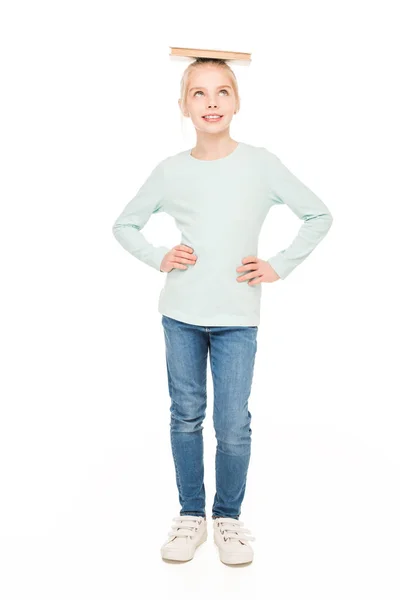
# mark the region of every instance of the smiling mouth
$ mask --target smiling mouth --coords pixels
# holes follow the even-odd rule
[[[216,122],[220,121],[223,117],[223,115],[215,115],[209,116],[205,115],[205,116],[201,117],[208,122]]]

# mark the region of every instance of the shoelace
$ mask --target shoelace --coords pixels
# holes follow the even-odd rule
[[[246,533],[251,533],[249,529],[243,528],[243,522],[235,519],[219,519],[220,526],[220,531],[224,538],[224,542],[230,539],[246,541],[254,541],[257,539],[253,536],[247,536]]]
[[[179,522],[175,525],[173,525],[171,529],[168,533],[169,536],[184,537],[192,537],[197,531],[201,521],[195,517],[188,515],[183,515],[179,517],[174,517],[173,520]]]

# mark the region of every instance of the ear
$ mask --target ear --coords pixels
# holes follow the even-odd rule
[[[181,99],[178,99],[178,103],[180,110],[183,115],[184,116],[185,116],[182,110],[182,106]]]
[[[239,95],[238,100],[236,107],[236,113],[239,112],[240,108],[240,97]]]
[[[189,113],[186,111],[185,113],[182,109],[182,104],[180,99],[179,98],[178,102],[181,112],[184,117],[189,117]]]

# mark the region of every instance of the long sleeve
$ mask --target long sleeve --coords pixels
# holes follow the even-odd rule
[[[162,163],[159,163],[153,170],[133,198],[126,206],[113,225],[112,230],[115,237],[120,244],[130,253],[138,259],[143,262],[159,271],[163,257],[170,249],[164,246],[156,247],[149,242],[140,231],[147,222],[152,214],[163,210],[164,179]]]
[[[275,154],[268,152],[267,174],[273,202],[277,204],[285,204],[304,222],[301,226],[297,235],[289,246],[267,260],[282,280],[286,278],[316,247],[326,235],[332,224],[333,217],[328,208],[322,201],[287,168]]]

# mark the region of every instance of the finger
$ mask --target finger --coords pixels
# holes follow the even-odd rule
[[[193,248],[192,248],[189,246],[182,244],[175,247],[176,249],[181,250],[188,252],[193,253]]]
[[[192,259],[187,259],[183,257],[177,256],[175,256],[174,259],[175,262],[187,264],[194,265],[194,264],[196,261]]]
[[[197,261],[197,256],[189,254],[189,253],[181,251],[175,251],[174,254],[174,259],[178,261],[185,262],[192,264]]]
[[[181,270],[186,270],[188,267],[184,265],[177,262],[171,261],[171,265],[172,264],[174,268],[177,268]]]
[[[258,268],[258,264],[256,263],[251,263],[244,265],[240,266],[235,270],[240,271],[254,270]]]
[[[248,282],[249,285],[256,285],[262,282],[262,277],[263,277],[262,275],[255,278]]]
[[[242,282],[240,281],[245,281],[251,279],[255,277],[255,272],[253,271],[247,274],[243,275],[237,277],[237,281]]]
[[[242,259],[242,263],[246,264],[250,262],[257,262],[258,258],[254,256],[249,256]]]
[[[176,249],[173,250],[174,254],[190,258],[197,256],[194,253],[182,250]]]

